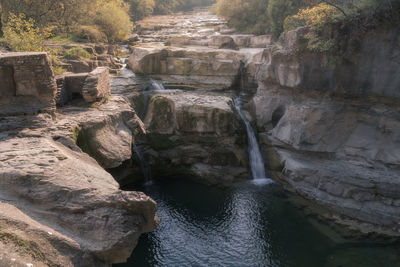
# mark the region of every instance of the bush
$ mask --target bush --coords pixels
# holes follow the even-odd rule
[[[153,14],[154,10],[155,4],[154,0],[129,0],[128,2],[130,5],[130,13],[134,20],[139,20],[152,14]]]
[[[54,75],[56,75],[56,76],[64,73],[68,71],[66,69],[62,67],[57,65],[53,65],[52,67]]]
[[[68,49],[64,54],[64,58],[74,60],[86,59],[91,57],[91,54],[87,51],[80,47],[75,47]]]
[[[217,14],[222,17],[226,18],[229,26],[235,28],[236,30],[248,33],[260,34],[264,34],[268,32],[269,26],[268,22],[267,13],[268,0],[217,0],[215,8]]]
[[[275,36],[279,36],[283,32],[284,28],[284,22],[286,18],[291,15],[296,14],[299,10],[305,4],[301,1],[297,0],[269,0],[267,12],[271,27],[270,32]]]
[[[42,30],[35,26],[35,21],[31,18],[28,20],[24,14],[14,15],[16,14],[11,13],[8,18],[8,21],[4,29],[4,39],[8,44],[14,51],[32,51],[36,52],[45,51],[44,43],[46,38],[50,37],[50,30]]]
[[[108,42],[107,37],[104,33],[94,26],[78,26],[74,33],[76,37],[85,41],[96,43],[104,43]]]
[[[133,25],[127,12],[129,6],[123,3],[122,0],[114,0],[102,3],[104,4],[98,8],[96,16],[94,19],[94,22],[98,27],[107,37],[108,41],[112,42],[119,41],[127,39],[129,35],[133,29]]]

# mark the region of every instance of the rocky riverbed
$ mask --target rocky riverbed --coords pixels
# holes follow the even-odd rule
[[[333,66],[324,64],[327,59],[304,48],[301,41],[306,31],[301,29],[287,33],[276,42],[269,36],[255,36],[236,33],[214,15],[203,10],[191,13],[149,18],[138,23],[139,43],[132,46],[127,67],[109,81],[108,68],[85,68],[86,73],[64,75],[55,79],[48,56],[43,53],[0,53],[0,264],[22,266],[29,264],[36,266],[105,266],[126,260],[136,245],[140,234],[154,230],[159,222],[156,213],[156,203],[143,193],[119,189],[143,178],[144,167],[148,168],[147,176],[159,177],[179,175],[208,184],[226,184],[251,178],[247,147],[246,127],[234,104],[234,97],[240,95],[242,114],[254,129],[263,153],[267,173],[282,184],[295,200],[337,227],[340,232],[352,237],[383,237],[385,241],[398,241],[400,234],[400,113],[398,52],[398,29],[389,29],[365,35],[359,42],[359,50],[355,54],[350,42],[344,63]]]
[[[142,43],[135,46],[127,64],[137,76],[158,79],[168,88],[184,89],[178,93],[156,94],[151,98],[148,111],[143,118],[149,133],[170,146],[158,147],[150,139],[151,155],[159,174],[173,166],[183,167],[182,173],[194,175],[214,183],[223,182],[223,177],[246,178],[246,175],[220,176],[221,165],[231,169],[248,166],[243,151],[244,138],[243,125],[232,107],[232,96],[241,91],[247,95],[245,103],[246,115],[256,128],[269,173],[283,184],[287,190],[301,196],[318,214],[339,224],[347,226],[346,234],[380,235],[399,238],[400,234],[400,167],[400,128],[398,59],[392,56],[398,54],[398,30],[372,31],[360,40],[348,40],[342,63],[330,65],[326,56],[307,50],[302,41],[308,30],[303,28],[283,34],[277,42],[270,36],[254,36],[235,33],[216,17],[206,11],[167,17],[155,17],[140,22]],[[212,125],[229,126],[231,131],[221,131]],[[221,121],[221,116],[213,116],[225,112],[232,113]],[[207,146],[201,139],[207,135]],[[179,143],[179,149],[174,148],[174,141]],[[210,102],[214,102],[216,110],[210,107]],[[229,136],[221,141],[224,132]],[[177,168],[172,168],[176,174],[180,173]],[[208,146],[213,147],[213,151],[204,148]],[[220,156],[215,155],[214,151],[220,151]]]

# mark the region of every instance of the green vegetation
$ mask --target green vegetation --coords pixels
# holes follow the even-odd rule
[[[89,1],[85,0],[41,0],[40,3],[30,0],[1,0],[0,7],[0,37],[7,33],[6,40],[13,48],[17,47],[18,51],[27,48],[31,51],[41,49],[44,40],[50,37],[51,32],[53,40],[59,43],[68,43],[80,41],[86,42],[107,43],[113,43],[127,39],[134,28],[133,21],[141,19],[152,14],[165,14],[177,11],[190,9],[197,6],[214,4],[215,0],[93,0]],[[29,36],[25,42],[25,36]],[[12,29],[10,30],[6,33],[6,29]],[[32,42],[32,44],[27,44],[27,42]],[[33,43],[33,40],[38,43]]]
[[[285,30],[287,31],[302,26],[309,26],[313,31],[313,35],[307,36],[310,41],[309,46],[311,49],[325,51],[329,50],[333,43],[321,42],[317,37],[321,35],[321,31],[326,25],[330,25],[334,23],[348,23],[359,24],[358,27],[362,28],[371,24],[371,21],[377,21],[385,17],[389,20],[396,20],[398,7],[400,1],[396,0],[217,0],[215,10],[217,14],[227,19],[229,26],[233,27],[240,31],[248,33],[260,34],[271,33],[277,37]],[[361,17],[370,18],[369,22],[365,19],[360,20]],[[381,14],[379,19],[375,18],[377,14]]]
[[[14,15],[16,14],[11,13],[5,26],[4,31],[4,39],[10,46],[14,51],[45,51],[44,45],[45,41],[50,35],[49,30],[43,30],[35,26],[35,21],[31,18],[27,19],[24,14]]]
[[[65,50],[64,58],[73,60],[86,59],[91,57],[91,54],[87,51],[84,49],[80,47],[75,47],[71,48],[66,51]]]
[[[227,19],[228,25],[242,32],[248,33],[261,34],[267,34],[269,25],[268,18],[266,15],[268,4],[268,0],[217,0],[215,8],[217,14]]]

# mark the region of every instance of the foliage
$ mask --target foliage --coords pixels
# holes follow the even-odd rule
[[[109,1],[103,0],[105,1],[101,1],[100,6],[97,7],[97,12],[95,17],[94,22],[107,37],[108,41],[114,42],[126,39],[133,30],[133,25],[128,14],[128,10],[129,6],[121,0],[117,0]]]
[[[296,14],[287,18],[285,22],[285,29],[293,29],[297,27],[302,25],[311,27],[314,29],[319,30],[323,28],[325,24],[334,22],[340,18],[340,13],[339,15],[338,10],[330,5],[323,3],[310,8],[306,8],[301,10]]]
[[[240,31],[248,33],[263,34],[267,33],[268,29],[268,23],[267,12],[268,0],[217,0],[215,8],[218,15],[226,18],[229,26],[234,28]]]
[[[178,5],[178,1],[176,0],[155,0],[155,4],[154,13],[157,14],[167,14],[171,13],[176,10],[176,8]]]
[[[75,47],[68,49],[64,54],[64,58],[74,60],[86,59],[91,57],[91,54],[87,51],[81,47]]]
[[[299,11],[300,8],[304,6],[304,2],[297,0],[270,0],[268,4],[267,13],[269,21],[271,26],[270,31],[274,36],[279,36],[283,32],[284,26],[284,22],[287,17],[294,14]]]
[[[14,51],[45,51],[44,45],[46,38],[51,36],[49,29],[41,29],[35,26],[35,21],[31,18],[27,19],[24,14],[15,15],[12,12],[9,16],[8,21],[5,27],[4,32],[4,39]]]
[[[68,71],[67,70],[61,66],[57,65],[52,65],[52,70],[53,68],[54,75],[56,75],[56,76],[64,73]]]
[[[155,6],[155,1],[153,0],[129,0],[127,1],[130,5],[130,15],[132,16],[133,20],[139,20],[152,14],[153,14]]]
[[[104,43],[108,42],[107,36],[95,26],[86,25],[84,26],[79,26],[74,30],[74,34],[78,39],[83,40],[90,42],[97,43]]]

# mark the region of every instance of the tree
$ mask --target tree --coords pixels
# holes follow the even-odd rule
[[[4,36],[5,40],[10,46],[14,51],[30,51],[39,52],[45,50],[44,41],[50,36],[50,32],[46,29],[41,29],[35,26],[35,21],[31,18],[27,19],[24,14],[14,15],[16,14],[11,13],[5,26],[4,31]]]
[[[269,0],[267,12],[271,27],[271,32],[273,35],[278,36],[283,32],[284,28],[284,22],[287,17],[296,13],[300,10],[299,9],[305,5],[302,1],[296,0]]]

